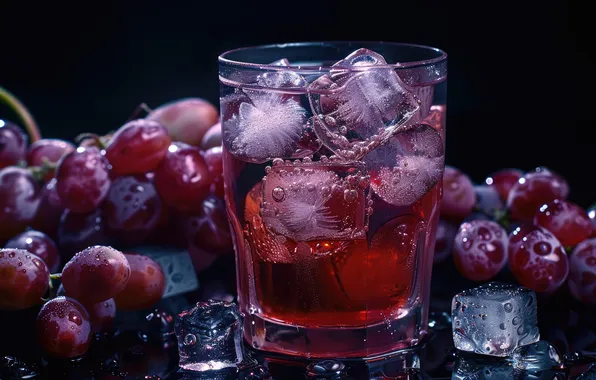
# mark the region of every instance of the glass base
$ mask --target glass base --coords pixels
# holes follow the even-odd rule
[[[295,357],[312,358],[330,358],[342,360],[351,359],[362,359],[368,361],[381,360],[397,352],[410,349],[420,345],[426,335],[426,324],[421,323],[420,309],[418,308],[397,319],[390,320],[374,325],[358,327],[308,327],[284,324],[277,321],[269,320],[255,314],[248,314],[244,320],[244,338],[248,345],[256,350]]]

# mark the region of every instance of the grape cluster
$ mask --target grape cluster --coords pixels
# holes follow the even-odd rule
[[[217,108],[202,99],[186,99],[163,105],[142,118],[132,120],[106,136],[86,134],[77,138],[78,144],[56,139],[39,139],[28,145],[28,136],[15,124],[0,119],[0,248],[0,291],[0,310],[13,311],[41,305],[37,321],[37,334],[40,345],[49,355],[59,357],[76,357],[86,353],[93,334],[111,331],[116,310],[144,310],[150,308],[161,299],[165,290],[165,276],[160,266],[149,257],[134,252],[134,246],[145,243],[174,245],[187,248],[194,262],[209,262],[196,270],[202,270],[218,256],[229,254],[233,251],[223,195],[223,179],[221,133]],[[58,290],[51,289],[60,283]]]
[[[585,303],[596,303],[596,211],[594,207],[586,210],[568,200],[569,186],[565,179],[548,168],[540,167],[525,173],[517,169],[502,169],[492,174],[480,185],[474,185],[467,174],[453,167],[447,167],[444,175],[441,219],[438,223],[434,263],[445,261],[451,252],[456,267],[463,276],[474,281],[486,281],[492,279],[507,267],[518,283],[540,293],[552,294],[567,282],[572,296]]]

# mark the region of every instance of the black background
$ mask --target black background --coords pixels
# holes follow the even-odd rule
[[[272,2],[221,0],[217,1],[157,2],[81,2],[77,5],[54,2],[3,2],[0,11],[0,27],[2,31],[0,84],[19,96],[34,114],[45,136],[72,138],[83,131],[104,132],[115,129],[127,119],[139,103],[145,102],[152,107],[177,98],[197,96],[218,104],[217,55],[231,48],[266,43],[325,40],[380,40],[419,43],[440,47],[449,53],[447,162],[468,172],[475,181],[481,181],[490,172],[502,167],[529,169],[543,164],[563,174],[570,182],[572,199],[584,206],[596,201],[593,166],[596,147],[592,132],[596,124],[591,96],[594,80],[594,66],[588,54],[592,41],[587,11],[582,17],[587,20],[572,22],[567,4],[563,2],[548,4],[519,1],[513,5],[500,2],[476,2],[474,6],[464,2],[396,1],[329,2],[283,1]]]

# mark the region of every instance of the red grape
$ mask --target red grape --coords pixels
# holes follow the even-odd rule
[[[475,220],[461,225],[454,241],[453,255],[456,266],[461,274],[465,277],[474,281],[486,281],[497,275],[505,265],[507,261],[507,254],[508,238],[507,233],[503,227],[493,221],[481,220]]]
[[[19,233],[24,231],[34,218],[39,202],[39,186],[29,171],[25,169],[14,167],[8,167],[0,170],[0,243]]]
[[[476,199],[473,185],[469,177],[454,167],[446,166],[443,178],[443,194],[441,202],[441,217],[452,220],[462,220],[472,212]]]
[[[122,242],[126,242],[131,244],[142,242],[157,225],[160,220],[163,206],[161,201],[153,184],[149,179],[144,176],[127,176],[115,179],[112,184],[103,206],[106,224],[110,233],[114,235]]]
[[[209,128],[218,122],[219,114],[218,110],[211,104],[205,100],[197,98],[191,98],[189,99],[184,99],[165,104],[152,111],[147,117],[147,119],[156,121],[162,124],[167,130],[173,141],[178,141],[195,146],[199,146],[204,135]]]
[[[118,309],[125,310],[141,310],[150,308],[160,300],[165,290],[165,278],[161,267],[153,260],[150,257],[134,253],[126,253],[125,256],[130,265],[131,271],[130,279],[123,291],[116,295],[115,299]]]
[[[0,119],[0,169],[10,166],[19,164],[20,162],[25,160],[28,139],[21,129],[16,125],[10,122]]]
[[[96,303],[83,305],[89,314],[90,318],[92,332],[94,333],[107,332],[113,329],[116,312],[116,304],[113,298]],[[68,296],[62,284],[58,288],[56,295],[59,296]]]
[[[508,168],[506,169],[502,169],[495,172],[485,179],[485,184],[494,187],[504,201],[508,199],[508,195],[511,189],[523,175],[523,173],[520,169]]]
[[[565,246],[574,246],[590,236],[592,233],[592,225],[590,219],[585,211],[577,205],[567,201],[556,199],[540,207],[534,218],[534,223],[547,229]]]
[[[97,303],[90,306],[86,306],[87,311],[89,312],[92,331],[94,333],[106,332],[112,330],[114,327],[114,321],[116,313],[116,304],[113,298]]]
[[[91,333],[90,318],[88,312],[77,300],[61,296],[48,301],[41,309],[38,315],[36,324],[38,340],[40,345],[48,354],[58,357],[70,358],[83,355],[89,348],[91,341]]]
[[[591,206],[587,211],[587,214],[591,222],[592,228],[592,237],[596,237],[596,205],[593,205],[595,206]]]
[[[556,199],[566,199],[569,191],[569,187],[564,179],[546,168],[540,167],[535,170],[527,173],[522,177],[518,181],[510,190],[507,201],[507,207],[510,212],[513,219],[523,221],[531,221],[538,210],[542,205]]]
[[[119,175],[143,174],[156,168],[166,155],[171,140],[165,127],[155,121],[143,119],[137,119],[129,122],[122,126],[111,139],[106,149],[106,156],[112,166],[112,170]]]
[[[18,310],[27,308],[40,303],[49,286],[49,272],[47,267],[43,260],[27,251],[19,249],[0,249],[0,310]]]
[[[584,241],[578,244],[571,255],[570,262],[569,279],[568,283],[571,294],[579,301],[592,304],[596,303],[596,239],[592,238]]]
[[[529,224],[524,224],[513,231],[509,237],[509,266],[513,274],[519,283],[537,292],[551,293],[561,286],[567,277],[569,269],[568,257],[562,245],[551,232],[542,227]]]
[[[5,248],[15,248],[25,250],[36,255],[45,262],[50,272],[55,272],[58,270],[60,262],[57,248],[54,242],[48,236],[43,233],[38,231],[30,230],[18,235],[11,239],[6,243]]]
[[[63,206],[73,212],[83,213],[87,213],[92,211],[99,206],[107,194],[110,187],[109,164],[105,157],[98,149],[93,147],[87,148],[80,147],[75,151],[70,153],[63,157],[56,170],[57,190]]]
[[[88,214],[75,213],[65,210],[61,217],[58,229],[58,237],[57,241],[60,249],[60,255],[64,263],[67,261],[76,253],[90,246],[100,245],[106,243],[107,239],[105,232],[103,210],[97,209]]]
[[[60,198],[57,192],[57,180],[54,178],[47,182],[41,190],[39,198],[39,203],[36,214],[30,225],[35,229],[45,233],[54,239],[57,237],[58,226],[62,215],[64,211]]]
[[[125,256],[120,252],[111,247],[101,246],[92,246],[76,254],[65,266],[62,273],[62,283],[67,294],[86,304],[101,302],[113,297],[124,289],[130,278],[131,268]]]
[[[203,209],[201,215],[186,218],[185,225],[185,230],[188,240],[190,246],[194,246],[209,251],[209,252],[223,254],[232,252],[233,248],[231,235],[224,201],[214,196],[210,196],[203,201],[202,205]]]
[[[211,193],[217,196],[222,199],[224,198],[224,187],[223,170],[222,147],[218,146],[209,149],[205,151],[203,156],[208,166],[209,171],[212,181],[211,188],[210,186]]]
[[[177,142],[172,144],[168,149],[168,153],[165,158],[155,172],[155,185],[162,199],[169,205],[179,211],[186,212],[201,211],[201,202],[208,195],[211,182],[208,167],[199,149],[186,144]]]
[[[204,151],[214,147],[222,146],[222,137],[221,122],[218,122],[209,128],[203,137],[200,146],[200,148]]]
[[[193,245],[188,245],[188,252],[191,258],[195,272],[199,273],[205,270],[211,266],[217,259],[219,255],[206,251]]]
[[[29,166],[41,166],[45,164],[55,164],[65,155],[75,150],[74,145],[66,141],[57,139],[41,139],[31,144],[27,152],[27,161]],[[44,178],[47,182],[54,177],[54,170],[50,170]]]
[[[440,219],[437,226],[434,257],[433,263],[439,263],[443,262],[451,255],[453,246],[454,239],[458,231],[458,227],[454,224],[444,220]]]

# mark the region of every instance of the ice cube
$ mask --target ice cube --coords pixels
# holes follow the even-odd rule
[[[322,143],[338,156],[348,160],[358,160],[374,147],[388,140],[395,131],[410,120],[420,107],[420,103],[401,80],[392,67],[386,67],[387,63],[381,55],[367,49],[358,49],[347,57],[333,65],[333,70],[314,81],[309,87],[309,99],[313,113],[321,123],[314,123],[315,131]],[[368,69],[355,71],[354,68],[361,66],[372,66]]]
[[[442,178],[444,167],[444,144],[439,134],[430,126],[426,124],[418,124],[406,127],[383,145],[379,147],[364,157],[364,161],[370,173],[371,179],[371,187],[376,194],[387,203],[398,206],[405,206],[413,204],[425,194]]]
[[[536,343],[519,347],[513,351],[512,358],[514,367],[521,370],[536,371],[549,370],[557,367],[561,368],[562,364],[561,358],[556,348],[546,341],[540,341]]]
[[[263,192],[262,215],[263,221],[268,230],[296,241],[306,241],[326,239],[336,240],[349,239],[364,239],[366,235],[366,228],[368,221],[367,210],[369,179],[361,166],[348,164],[311,162],[310,161],[293,163],[276,160],[263,180]]]
[[[434,86],[416,86],[409,89],[419,102],[420,106],[417,112],[415,113],[410,121],[411,123],[424,121],[431,113],[431,108],[433,100],[434,92]]]
[[[514,379],[514,369],[509,362],[504,360],[490,359],[479,357],[465,357],[463,356],[458,358],[452,373],[452,380],[509,380]]]
[[[211,300],[207,302],[199,302],[194,307],[179,314],[176,319],[175,330],[178,341],[178,346],[180,359],[179,366],[184,370],[200,372],[236,367],[244,359],[242,344],[242,325],[241,316],[235,304],[222,301]]]
[[[257,77],[257,84],[264,87],[273,88],[305,87],[307,83],[303,76],[293,71],[284,69],[282,70],[268,71],[262,74]],[[290,67],[290,62],[285,58],[274,62],[270,65],[285,67]]]
[[[537,322],[537,306],[535,293],[527,288],[515,285],[498,283],[493,282],[456,294],[452,300],[453,338],[457,350],[472,352],[479,354],[503,357],[511,355],[517,347],[538,342],[540,338]]]
[[[575,379],[578,380],[596,380],[596,364],[592,364],[585,372]]]

